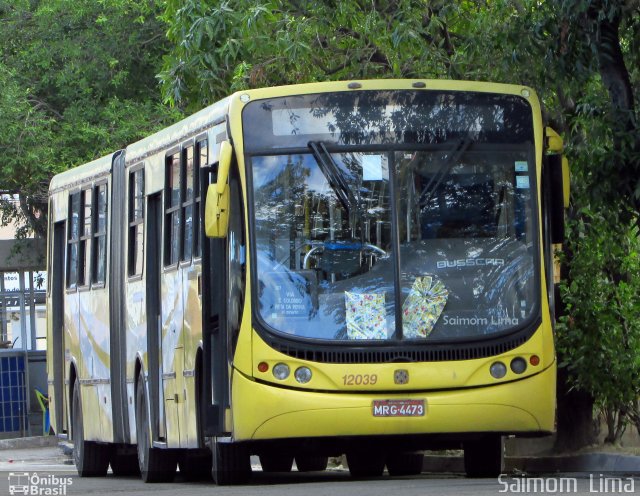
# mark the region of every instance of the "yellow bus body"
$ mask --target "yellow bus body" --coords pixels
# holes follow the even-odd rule
[[[251,288],[251,257],[247,257],[245,302],[231,372],[231,405],[226,414],[226,427],[232,440],[243,442],[304,438],[369,437],[397,435],[451,435],[486,432],[530,436],[551,433],[555,427],[556,363],[553,332],[544,277],[540,277],[539,294],[541,320],[536,331],[521,345],[501,354],[468,360],[392,363],[324,363],[294,358],[271,348],[256,330],[252,321],[254,306]],[[122,408],[123,437],[116,439],[111,384],[113,373],[110,349],[109,283],[64,291],[64,333],[56,333],[49,318],[49,340],[64,339],[60,368],[55,369],[51,345],[48,352],[49,394],[51,401],[51,424],[61,432],[69,432],[73,382],[80,381],[85,440],[136,445],[136,391],[139,375],[147,382],[150,366],[147,347],[146,272],[138,277],[123,276],[124,313],[122,379],[126,385]],[[205,136],[209,147],[208,165],[215,162],[219,145],[215,137],[226,132],[233,143],[244,198],[248,198],[241,112],[248,102],[274,97],[340,91],[415,89],[415,83],[423,83],[426,91],[466,91],[516,95],[525,98],[532,108],[538,195],[540,197],[544,134],[539,102],[534,91],[524,86],[472,82],[421,80],[359,81],[358,90],[351,90],[346,82],[319,83],[242,91],[126,149],[124,204],[129,204],[130,172],[138,166],[144,169],[144,198],[162,194],[166,187],[166,159],[171,150]],[[197,419],[198,395],[196,377],[203,345],[201,288],[202,260],[194,257],[160,273],[159,286],[162,311],[160,327],[163,414],[159,418],[158,446],[187,450],[202,448]],[[111,193],[111,155],[64,173],[54,178],[50,190],[50,239],[55,225],[68,222],[69,194],[104,182]],[[371,415],[374,400],[424,400],[427,409],[423,416],[378,418]],[[513,357],[523,357],[528,363],[534,354],[540,361],[518,376],[509,369],[505,377],[496,380],[488,371],[497,360],[508,364]],[[272,370],[277,363],[286,363],[292,371],[303,365],[312,370],[313,380],[306,385],[297,383],[292,376],[283,381],[273,379]],[[348,385],[345,376],[376,376],[375,385]],[[407,384],[395,384],[394,373],[403,369],[409,377]],[[62,397],[54,385],[54,378],[62,374]],[[123,228],[122,249],[129,243],[129,229]],[[541,253],[543,236],[541,221],[537,226]],[[144,254],[152,241],[145,229]],[[48,294],[48,313],[52,315],[52,295]],[[261,373],[257,365],[266,363],[269,368]],[[540,274],[545,274],[544,260],[541,256]],[[245,222],[245,237],[250,240],[249,226]],[[538,201],[537,219],[544,216]],[[108,231],[107,246],[115,249]],[[224,120],[210,118],[212,113],[224,116]],[[244,219],[251,214],[245,202]]]

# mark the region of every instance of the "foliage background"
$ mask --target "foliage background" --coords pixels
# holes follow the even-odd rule
[[[165,27],[157,17],[161,11],[161,4],[153,1],[111,0],[0,0],[0,88],[0,152],[3,158],[0,170],[0,206],[3,223],[14,222],[19,226],[18,237],[24,237],[33,232],[37,237],[46,237],[47,188],[50,178],[56,173],[121,148],[177,119],[179,113],[163,105],[155,76],[170,45],[164,37]]]
[[[640,200],[640,139],[637,104],[640,88],[640,0],[232,0],[0,0],[0,88],[0,149],[3,159],[0,171],[0,192],[15,195],[1,200],[3,222],[16,219],[22,227],[18,235],[46,236],[46,185],[53,174],[122,147],[232,92],[251,87],[328,80],[390,77],[478,79],[534,86],[544,104],[545,120],[563,135],[572,167],[572,204],[567,216],[568,236],[563,252],[565,282],[561,289],[565,310],[558,326],[557,340],[562,382],[558,424],[566,447],[589,443],[591,410],[594,401],[611,419],[609,440],[616,441],[628,419],[640,424],[637,399],[640,392],[640,271],[638,235]]]

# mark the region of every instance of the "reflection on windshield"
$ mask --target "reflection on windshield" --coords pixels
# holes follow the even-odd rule
[[[442,94],[423,92],[356,92],[305,96],[251,102],[245,109],[245,139],[253,189],[258,314],[267,327],[279,333],[322,340],[373,341],[396,339],[430,341],[471,339],[516,329],[532,317],[536,302],[534,204],[534,155],[531,110],[520,97],[460,93]]]
[[[533,305],[534,291],[530,190],[521,179],[528,152],[466,152],[442,174],[450,152],[407,151],[390,153],[333,153],[333,158],[352,191],[357,191],[363,207],[359,216],[349,215],[311,154],[253,157],[254,190],[260,314],[269,327],[288,334],[323,339],[392,339],[395,334],[395,292],[388,174],[390,161],[396,166],[400,244],[400,284],[404,338],[456,339],[503,331],[525,322]],[[439,173],[442,177],[436,182],[432,179]]]

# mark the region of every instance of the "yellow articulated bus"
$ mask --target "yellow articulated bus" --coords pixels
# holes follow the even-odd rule
[[[251,474],[250,456],[258,455],[264,471],[291,471],[294,461],[299,471],[325,470],[328,456],[346,455],[351,474],[360,476],[419,474],[423,449],[464,449],[466,472],[472,476],[495,476],[503,469],[503,436],[538,436],[554,431],[556,367],[553,332],[553,244],[562,240],[562,220],[568,196],[568,171],[559,135],[543,126],[539,101],[531,88],[480,82],[417,80],[381,80],[319,83],[241,91],[125,149],[55,176],[51,183],[49,209],[48,370],[53,428],[73,441],[76,469],[84,476],[140,472],[145,481],[170,481],[178,468],[184,477],[212,476],[217,485],[243,483]]]

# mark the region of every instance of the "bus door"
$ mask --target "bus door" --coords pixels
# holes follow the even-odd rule
[[[230,203],[228,229],[222,237],[203,238],[203,305],[204,371],[212,371],[205,374],[204,382],[205,412],[205,435],[228,435],[230,430],[227,420],[231,407],[230,382],[230,373],[240,328],[240,321],[244,302],[246,253],[242,190],[237,163],[233,162],[229,169],[228,182]],[[207,170],[201,176],[202,184],[210,185],[213,181],[213,172],[217,168],[215,163],[211,170]]]
[[[53,391],[49,390],[49,399],[54,401],[52,407],[54,423],[51,425],[56,433],[62,433],[66,428],[63,421],[66,413],[63,408],[65,404],[63,384],[65,373],[64,359],[65,355],[63,317],[64,319],[64,278],[65,222],[56,222],[53,226],[53,238],[51,258],[51,278],[50,282],[51,308],[51,339],[48,346],[52,348],[51,353],[52,360],[47,364],[50,369],[49,378],[53,377]]]
[[[147,288],[146,308],[147,318],[147,380],[150,410],[150,421],[154,440],[166,440],[165,413],[163,359],[163,349],[161,281],[161,276],[163,268],[162,259],[162,195],[159,193],[148,197],[147,213],[148,211],[147,255],[145,271]]]
[[[183,292],[181,260],[182,256],[181,249],[183,231],[182,224],[182,169],[181,150],[168,153],[166,160],[166,181],[164,208],[163,260],[160,278],[160,349],[162,381],[164,400],[166,436],[167,448],[180,448],[180,435],[179,410],[184,400],[183,387],[184,340],[183,335]]]

